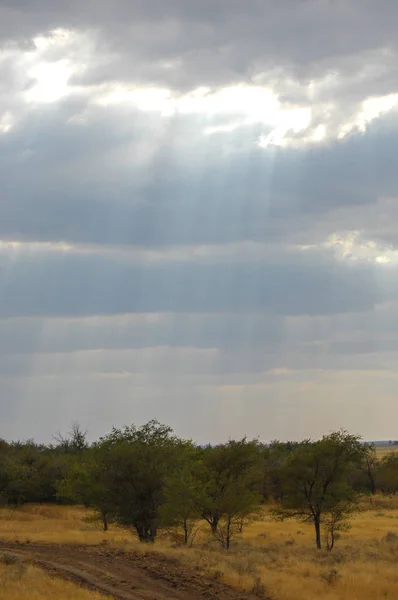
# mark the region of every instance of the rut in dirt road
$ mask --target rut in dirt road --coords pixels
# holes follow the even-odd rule
[[[79,546],[40,544],[13,544],[0,542],[0,552],[12,553],[30,561],[37,566],[56,576],[74,581],[89,588],[120,600],[254,600],[254,595],[236,590],[224,584],[204,577],[184,567],[175,560],[152,553],[121,553],[102,546]]]

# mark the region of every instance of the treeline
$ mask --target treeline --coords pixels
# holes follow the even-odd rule
[[[324,543],[331,551],[340,531],[348,529],[351,515],[357,510],[361,495],[379,492],[394,494],[398,488],[398,455],[391,453],[379,461],[373,447],[363,444],[360,438],[343,431],[334,432],[316,441],[262,443],[244,438],[213,446],[200,447],[191,441],[178,438],[170,428],[154,420],[141,427],[131,426],[113,430],[95,443],[89,444],[85,432],[75,423],[67,436],[58,435],[51,445],[39,445],[32,441],[8,443],[0,440],[0,500],[3,505],[20,505],[25,502],[64,502],[83,505],[94,510],[105,531],[111,522],[132,528],[142,542],[154,542],[159,528],[179,528],[184,544],[192,544],[199,527],[206,526],[223,547],[228,549],[234,537],[241,532],[247,523],[261,512],[264,504],[271,504],[274,519],[293,518],[313,524],[315,541],[319,549]]]

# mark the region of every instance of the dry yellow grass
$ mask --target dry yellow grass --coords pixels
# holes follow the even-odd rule
[[[104,534],[96,524],[88,523],[83,520],[90,515],[87,510],[76,507],[64,507],[53,505],[26,505],[18,509],[0,509],[0,538],[6,541],[62,543],[81,544],[98,544],[104,539]],[[120,539],[126,536],[126,532],[114,529],[111,536]]]
[[[103,600],[104,597],[94,592],[89,591],[79,587],[75,584],[51,577],[42,571],[24,563],[17,563],[14,565],[0,565],[0,600]]]
[[[195,548],[189,549],[178,547],[163,535],[153,547],[153,551],[178,558],[185,565],[239,588],[260,590],[277,600],[359,600],[398,599],[398,499],[377,497],[363,501],[363,511],[354,519],[352,530],[343,536],[332,553],[315,550],[312,527],[294,522],[274,523],[265,512],[263,518],[248,527],[229,552],[222,552],[209,537],[202,536]],[[137,550],[142,548],[129,531],[112,527],[106,534],[93,524],[82,520],[88,515],[84,509],[50,506],[26,506],[21,509],[0,511],[0,538],[10,540],[89,544],[97,544],[106,538],[111,546]]]
[[[385,446],[376,446],[376,455],[378,459],[381,459],[388,454],[392,452],[397,453],[398,451],[398,446],[391,445],[387,445]]]

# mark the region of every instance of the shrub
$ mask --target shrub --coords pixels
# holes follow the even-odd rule
[[[337,582],[340,577],[339,571],[335,568],[333,568],[321,574],[321,578],[325,581],[326,584],[330,586],[334,586]]]
[[[259,577],[256,577],[253,584],[251,591],[254,595],[265,600],[272,600],[272,597],[269,593],[267,586],[263,583]]]
[[[386,542],[390,543],[393,542],[397,542],[398,540],[398,534],[394,532],[390,531],[389,531],[384,538]]]
[[[18,556],[8,553],[4,553],[1,557],[1,561],[3,565],[7,566],[11,566],[16,564],[21,560]]]
[[[21,579],[25,574],[27,570],[27,563],[22,559],[16,555],[8,553],[4,553],[1,557],[1,563],[10,568],[7,571],[7,575],[11,576],[12,578]]]

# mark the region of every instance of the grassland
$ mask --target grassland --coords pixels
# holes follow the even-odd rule
[[[83,589],[72,583],[51,577],[44,572],[20,561],[13,564],[0,563],[0,600],[103,600],[103,596],[96,593]]]
[[[354,519],[352,530],[344,535],[332,553],[320,552],[314,548],[312,527],[294,522],[274,523],[265,512],[262,519],[251,524],[228,552],[220,550],[208,536],[202,535],[195,547],[188,549],[182,548],[172,539],[163,534],[153,548],[153,552],[174,557],[186,566],[241,589],[252,590],[276,600],[314,600],[322,597],[326,600],[370,600],[398,598],[398,499],[378,497],[363,502],[363,511]],[[98,544],[106,540],[109,545],[121,549],[139,551],[143,549],[128,531],[112,527],[106,534],[94,523],[89,521],[87,512],[83,509],[32,505],[16,510],[3,509],[0,513],[0,538],[7,541],[88,544]],[[27,588],[42,585],[44,591],[33,598],[47,599],[45,587],[56,585],[63,587],[66,583],[48,579],[31,569],[27,576],[33,578]],[[73,596],[71,592],[50,592],[53,598],[96,598],[92,594],[76,589]],[[15,597],[25,599],[21,591]],[[13,599],[12,594],[0,598]]]
[[[392,445],[386,445],[384,446],[376,446],[376,455],[378,459],[381,459],[388,454],[392,452],[394,453],[398,453],[398,446]]]

